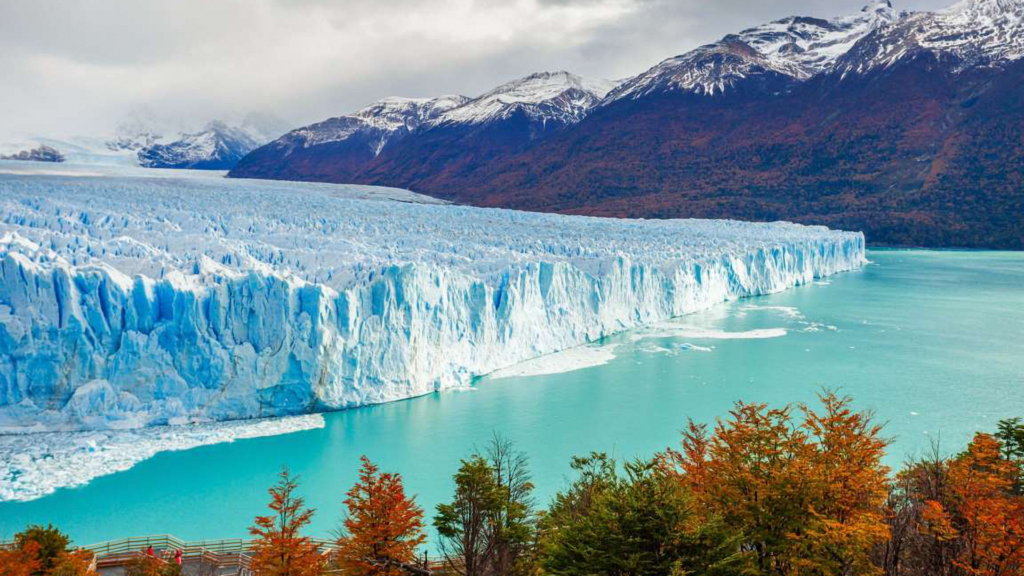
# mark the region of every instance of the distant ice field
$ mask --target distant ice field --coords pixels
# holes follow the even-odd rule
[[[576,217],[449,205],[405,190],[359,186],[223,179],[219,175],[97,167],[56,166],[14,162],[0,165],[0,432],[117,429],[303,414],[396,400],[467,385],[473,378],[639,326],[653,324],[735,298],[770,293],[860,266],[865,261],[863,235],[784,223],[757,224],[701,220],[644,221]]]

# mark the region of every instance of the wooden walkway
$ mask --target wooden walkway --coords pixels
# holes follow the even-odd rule
[[[242,539],[184,541],[171,535],[138,536],[87,545],[79,548],[94,553],[97,570],[105,576],[115,576],[123,574],[125,565],[145,555],[151,546],[157,558],[168,563],[173,562],[177,551],[181,550],[183,569],[186,574],[198,576],[253,576],[252,567],[253,540]],[[322,554],[333,554],[337,547],[333,540],[312,538]],[[431,571],[444,572],[445,564],[441,560],[424,557],[421,564]]]

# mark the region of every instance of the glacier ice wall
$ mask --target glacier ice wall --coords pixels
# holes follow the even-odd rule
[[[365,187],[180,177],[169,178],[0,175],[0,431],[101,429],[298,414],[390,401],[468,384],[472,377],[638,326],[699,310],[728,299],[774,292],[864,264],[863,235],[784,223],[759,224],[701,220],[648,221],[599,219],[442,205],[409,192]]]

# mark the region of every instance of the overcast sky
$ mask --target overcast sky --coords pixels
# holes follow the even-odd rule
[[[0,0],[0,138],[107,133],[133,110],[148,108],[167,118],[193,125],[214,117],[233,119],[252,111],[269,112],[297,125],[349,112],[387,95],[432,96],[448,93],[476,95],[503,82],[540,70],[569,70],[578,74],[614,79],[634,75],[667,58],[746,27],[793,14],[827,17],[859,10],[866,0]],[[920,10],[940,8],[953,0],[894,0],[897,9]]]

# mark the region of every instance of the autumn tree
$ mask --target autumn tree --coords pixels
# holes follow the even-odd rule
[[[49,524],[47,526],[37,525],[32,525],[15,535],[15,544],[20,548],[24,548],[30,541],[38,544],[38,552],[39,566],[35,573],[39,575],[48,574],[58,560],[60,558],[69,552],[70,538],[58,529]]]
[[[398,576],[410,572],[415,558],[416,550],[425,540],[422,509],[416,505],[413,499],[406,496],[401,476],[393,473],[383,473],[364,456],[358,482],[350,489],[344,502],[347,512],[344,522],[344,531],[338,541],[339,564],[346,574],[373,576]]]
[[[957,543],[951,563],[965,574],[972,576],[1014,576],[1024,573],[1024,499],[1014,492],[1018,471],[1016,463],[1004,457],[1000,443],[993,435],[978,433],[965,452],[951,461],[948,470],[948,483],[939,500],[926,500],[924,511],[925,529],[937,540]]]
[[[0,576],[95,576],[96,572],[92,568],[92,553],[85,551],[71,549],[70,538],[52,525],[32,525],[15,535],[14,546],[7,550],[0,550]]]
[[[6,548],[0,547],[0,576],[32,576],[40,571],[40,548],[37,542],[29,542],[24,545],[19,544]]]
[[[805,537],[799,541],[803,558],[796,563],[814,573],[837,574],[869,574],[877,571],[870,560],[871,550],[890,536],[885,520],[884,504],[888,494],[888,468],[881,463],[888,441],[881,436],[881,426],[872,422],[871,414],[852,411],[849,397],[841,398],[831,392],[821,395],[822,410],[818,413],[802,405],[803,428],[809,435],[813,484],[810,509],[812,517]]]
[[[97,576],[97,572],[91,568],[93,558],[93,554],[86,551],[81,550],[75,551],[67,552],[59,556],[47,576]],[[180,569],[175,565],[171,571],[165,572],[165,576],[176,576],[180,573]]]
[[[128,562],[124,568],[124,576],[180,576],[182,571],[180,566],[152,556],[142,554]]]
[[[825,409],[819,413],[805,406],[798,407],[803,419],[796,419],[794,407],[770,408],[766,405],[738,403],[727,421],[719,421],[713,430],[691,422],[683,434],[682,448],[677,450],[670,449],[660,457],[669,472],[693,494],[707,518],[720,518],[729,532],[742,535],[741,550],[753,556],[758,574],[869,574],[877,570],[870,564],[870,551],[888,536],[882,508],[887,494],[887,470],[880,462],[887,442],[880,437],[880,427],[871,422],[871,415],[850,410],[850,400],[826,391],[819,397]]]
[[[260,576],[318,576],[325,569],[325,559],[311,539],[301,535],[301,530],[310,523],[315,511],[304,507],[304,499],[294,494],[298,486],[297,479],[286,469],[279,474],[279,482],[269,489],[271,500],[269,507],[273,514],[255,517],[255,525],[248,530],[255,538],[253,546],[253,571]]]

